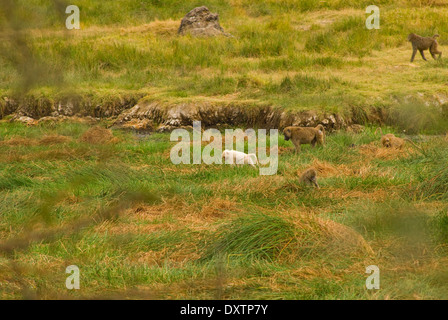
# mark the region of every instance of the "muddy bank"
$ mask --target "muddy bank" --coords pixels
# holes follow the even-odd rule
[[[188,127],[192,125],[193,121],[200,120],[204,128],[211,127],[224,128],[230,126],[234,126],[248,128],[265,128],[267,129],[276,128],[280,129],[290,125],[305,126],[314,126],[320,123],[324,124],[328,130],[334,130],[343,128],[352,123],[351,119],[347,119],[337,114],[320,113],[312,111],[292,112],[286,112],[278,108],[270,106],[255,106],[248,104],[226,104],[196,103],[184,103],[176,105],[168,105],[158,102],[141,102],[129,109],[125,110],[119,115],[114,123],[114,127],[122,128],[139,126],[142,122],[150,120],[153,130],[160,132],[170,131],[176,128],[183,127]]]
[[[47,97],[29,95],[20,98],[12,97],[0,97],[0,119],[10,115],[17,117],[24,116],[37,120],[43,117],[55,117],[70,116],[104,118],[118,116],[123,110],[128,109],[136,105],[143,95],[136,95],[132,94],[126,95],[109,96],[101,98],[86,96],[75,96],[75,95],[59,98],[52,99]]]
[[[328,131],[332,131],[353,126],[355,124],[365,124],[369,123],[381,125],[391,123],[391,116],[390,109],[386,107],[353,107],[340,114],[315,111],[284,111],[280,107],[270,106],[262,106],[244,102],[231,103],[192,102],[173,104],[157,101],[149,101],[138,96],[120,96],[111,98],[103,102],[93,102],[87,98],[67,98],[56,101],[44,98],[38,98],[28,97],[19,101],[5,97],[0,99],[0,119],[5,117],[31,125],[41,122],[71,118],[88,118],[94,122],[105,118],[110,120],[113,128],[133,129],[137,131],[154,132],[167,132],[180,127],[187,127],[192,125],[193,121],[198,120],[202,122],[203,127],[214,127],[221,128],[230,127],[280,129],[290,125],[299,126],[315,126],[322,123]]]

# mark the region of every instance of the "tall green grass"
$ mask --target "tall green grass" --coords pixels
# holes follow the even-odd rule
[[[447,164],[442,161],[442,162],[436,165],[430,170],[425,170],[423,174],[421,175],[420,182],[412,186],[410,192],[411,197],[414,197],[422,199],[448,200],[448,168]]]
[[[264,214],[247,214],[247,215],[236,219],[225,226],[215,235],[216,239],[209,246],[205,258],[209,258],[217,256],[239,255],[248,258],[267,259],[271,260],[275,259],[287,244],[295,238],[295,228],[291,223],[280,217],[263,215]]]

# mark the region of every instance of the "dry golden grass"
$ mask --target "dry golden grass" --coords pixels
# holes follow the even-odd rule
[[[359,148],[359,152],[366,157],[371,159],[374,158],[385,160],[389,160],[399,158],[406,158],[413,154],[417,152],[414,149],[406,146],[402,149],[390,148],[386,148],[379,146],[377,142],[372,142],[372,143],[360,146]]]
[[[112,224],[102,224],[96,227],[95,226],[95,230],[100,233],[107,232],[108,234],[119,235],[128,235],[145,234],[149,234],[156,231],[174,231],[180,228],[174,223],[170,223],[144,224],[133,224],[129,222],[115,222]]]
[[[95,227],[95,233],[126,236],[133,235],[150,234],[154,232],[166,231],[170,232],[183,230],[187,225],[189,230],[196,232],[210,232],[214,230],[218,227],[215,223],[217,219],[228,217],[229,212],[233,210],[238,210],[235,202],[228,199],[215,198],[210,200],[200,208],[197,204],[188,204],[179,199],[172,199],[168,202],[156,205],[139,204],[129,209],[124,213],[122,218],[117,221],[106,221]],[[162,265],[168,260],[173,266],[182,267],[185,263],[194,261],[200,258],[200,251],[197,245],[197,240],[193,243],[186,241],[169,249],[165,248],[157,251],[149,251],[133,253],[126,256],[125,260],[132,264]]]
[[[111,234],[135,234],[148,233],[156,231],[173,231],[182,229],[187,225],[192,230],[199,231],[216,229],[213,225],[218,219],[227,218],[235,212],[240,211],[236,201],[229,199],[213,198],[206,202],[202,206],[195,203],[190,204],[186,203],[180,198],[174,198],[167,202],[156,205],[151,205],[139,204],[128,210],[123,214],[124,219],[114,222],[104,222],[96,227],[96,232],[107,232]]]
[[[78,150],[71,148],[63,148],[59,149],[56,149],[40,151],[35,152],[26,154],[22,154],[19,150],[10,150],[3,152],[0,156],[0,163],[22,162],[26,161],[41,160],[64,160],[74,158],[72,157],[83,155]]]
[[[73,140],[69,137],[56,134],[52,134],[54,135],[47,135],[40,139],[39,144],[42,145],[53,145],[58,144],[71,142],[69,141]]]
[[[142,264],[149,265],[154,265],[161,266],[168,261],[173,265],[180,268],[187,263],[194,261],[200,258],[198,252],[197,248],[190,247],[184,246],[178,246],[178,248],[171,249],[165,248],[161,250],[157,251],[151,251],[139,252],[135,254],[126,257],[126,261],[131,264],[142,265]]]
[[[15,146],[25,146],[48,145],[52,145],[66,143],[71,141],[70,137],[54,134],[52,135],[47,135],[41,138],[40,140],[32,138],[18,137],[12,137],[6,140],[0,141],[0,145]]]
[[[134,33],[139,33],[155,35],[166,36],[176,36],[177,32],[181,22],[170,19],[168,20],[155,20],[150,23],[142,25],[125,28],[120,29],[122,35]]]
[[[377,175],[379,174],[376,170],[376,169],[372,164],[368,162],[358,161],[359,162],[355,162],[350,165],[352,171],[350,175],[359,176],[364,178],[373,174]],[[380,175],[387,173],[390,170],[383,169],[383,171]]]
[[[37,145],[38,143],[38,141],[36,139],[20,137],[12,137],[6,140],[0,141],[0,145],[15,146],[30,146]]]
[[[216,198],[212,199],[202,207],[202,209],[199,214],[200,217],[211,217],[222,218],[226,216],[229,212],[237,210],[237,204],[235,199],[233,200],[227,199]]]
[[[318,176],[327,177],[346,175],[350,175],[353,174],[353,170],[349,168],[345,165],[339,165],[335,166],[329,163],[330,162],[323,161],[316,159],[315,158],[311,165],[313,167],[317,170]],[[300,171],[296,174],[300,175]]]
[[[278,189],[283,187],[285,182],[285,178],[278,175],[272,176],[260,176],[252,178],[245,179],[243,182],[236,184],[226,179],[219,182],[214,182],[208,185],[207,188],[212,190],[216,193],[223,193],[226,191],[231,190],[235,193],[244,193],[255,192],[260,193],[267,197],[268,196],[274,194]]]
[[[41,151],[29,154],[28,154],[22,158],[22,159],[26,161],[30,161],[38,159],[43,160],[63,160],[70,159],[76,156],[77,154],[77,150],[72,148],[64,148],[62,149],[56,149]]]
[[[390,190],[378,189],[371,191],[367,192],[356,190],[349,190],[341,188],[331,188],[328,190],[322,190],[321,192],[330,198],[337,199],[370,199],[376,201],[383,201],[395,195],[397,195]]]
[[[325,177],[352,176],[356,176],[364,178],[374,175],[376,176],[387,177],[393,178],[393,169],[389,168],[379,170],[373,165],[369,162],[361,161],[357,161],[347,165],[343,164],[339,165],[334,165],[328,162],[314,159],[311,165],[313,167],[317,170],[318,176]],[[300,170],[296,173],[299,175],[302,170]]]
[[[307,280],[311,280],[317,278],[321,279],[325,279],[333,281],[337,281],[342,279],[341,275],[336,275],[331,269],[325,266],[305,266],[292,270],[291,272],[291,276],[295,278]]]
[[[289,153],[295,152],[294,151],[294,149],[286,147],[279,146],[278,145],[277,150],[278,155]],[[272,152],[273,147],[272,149],[271,147],[270,152]]]
[[[357,232],[351,228],[331,220],[327,220],[319,219],[319,222],[326,227],[332,239],[330,243],[333,255],[336,251],[339,253],[358,252],[362,254],[373,255],[374,251],[364,238]]]

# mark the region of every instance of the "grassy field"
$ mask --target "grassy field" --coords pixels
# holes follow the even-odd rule
[[[65,2],[55,6],[44,0],[0,1],[0,299],[113,298],[192,299],[448,299],[448,113],[447,59],[423,61],[420,56],[410,64],[411,46],[406,39],[411,31],[426,37],[437,33],[443,57],[448,56],[448,0],[379,0],[380,30],[365,29],[366,8],[372,1],[336,0],[229,0],[225,1],[121,0],[108,1],[74,0],[81,10],[81,30],[65,30]],[[106,131],[103,141],[93,141],[85,134],[91,127],[78,118],[67,121],[47,121],[31,126],[9,121],[7,106],[12,96],[22,106],[38,109],[77,96],[89,108],[104,108],[126,102],[131,108],[140,98],[169,106],[197,102],[230,106],[273,106],[289,111],[309,110],[350,115],[355,123],[367,124],[364,131],[357,134],[342,130],[329,133],[324,147],[303,146],[301,155],[294,154],[292,142],[279,138],[279,167],[276,176],[262,176],[250,166],[234,167],[226,165],[173,165],[169,157],[172,144],[167,133],[138,134],[122,130]],[[197,38],[176,35],[181,19],[189,11],[200,4],[219,14],[222,27],[234,37]],[[394,115],[385,131],[412,138],[417,147],[407,144],[404,150],[382,149],[374,124],[365,123],[365,112],[381,112],[386,107]],[[318,171],[320,190],[300,185],[299,174],[312,165]],[[81,290],[67,290],[65,270],[70,264],[80,267]],[[376,265],[380,268],[381,290],[366,290],[366,266]],[[100,127],[110,127],[114,119],[100,119]]]
[[[118,96],[148,97],[173,104],[188,101],[210,101],[220,103],[250,102],[256,105],[271,105],[290,110],[319,110],[341,113],[351,107],[386,107],[414,99],[419,101],[444,103],[447,99],[447,60],[425,62],[419,57],[410,64],[411,47],[406,38],[411,31],[428,37],[438,32],[442,52],[448,41],[448,1],[376,1],[380,9],[380,30],[367,30],[365,26],[367,1],[312,0],[264,1],[241,0],[223,1],[103,1],[81,0],[69,2],[79,6],[81,13],[81,30],[65,31],[65,12],[60,17],[55,9],[39,0],[15,1],[17,9],[4,18],[11,24],[3,23],[4,36],[18,25],[25,35],[26,50],[17,45],[2,42],[4,55],[0,56],[0,90],[3,96],[13,95],[25,86],[33,97],[44,97],[54,101],[70,95],[80,96],[96,104],[104,104]],[[221,26],[235,37],[200,38],[180,37],[177,33],[181,18],[197,5],[207,5],[212,12],[220,13]]]
[[[169,299],[448,299],[448,205],[447,139],[441,136],[413,137],[425,154],[408,145],[403,152],[380,147],[378,138],[370,128],[360,134],[340,132],[328,136],[325,147],[304,146],[301,156],[294,154],[292,143],[279,139],[279,168],[276,176],[261,176],[251,167],[232,167],[228,165],[173,165],[170,160],[169,134],[138,136],[128,132],[114,131],[113,143],[93,144],[81,138],[89,128],[86,124],[69,122],[26,127],[20,124],[3,122],[0,126],[0,251],[0,298],[94,298],[115,297]],[[304,187],[298,183],[298,174],[311,165],[318,169],[320,190]],[[65,268],[73,264],[80,268],[81,290],[65,289]],[[367,290],[365,268],[377,264],[381,273],[381,290]]]

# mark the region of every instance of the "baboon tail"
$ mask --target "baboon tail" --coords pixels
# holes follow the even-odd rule
[[[404,140],[410,142],[422,155],[427,156],[427,154],[425,150],[421,147],[417,146],[413,141],[408,138],[404,138]]]
[[[379,131],[382,136],[383,134],[382,129],[383,128],[379,127],[375,130],[375,133],[373,134],[377,135],[378,133]]]

